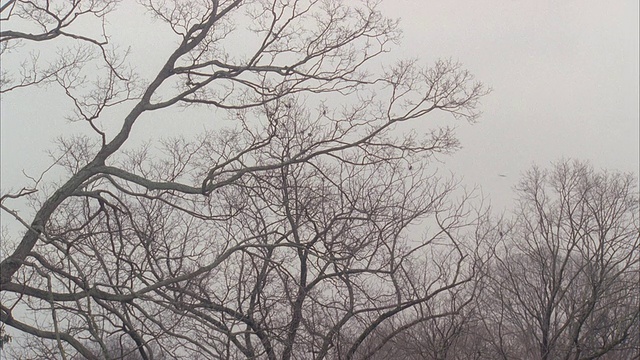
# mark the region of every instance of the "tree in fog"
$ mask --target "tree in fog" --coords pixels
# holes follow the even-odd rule
[[[485,325],[484,335],[489,341],[491,350],[485,358],[521,359],[525,353],[533,359],[636,359],[640,351],[640,289],[638,285],[640,263],[637,179],[630,174],[594,170],[590,165],[575,161],[562,161],[547,170],[535,168],[526,173],[517,188],[519,205],[515,220],[500,231],[501,237],[481,304],[479,315]]]
[[[428,165],[435,154],[453,151],[458,145],[449,128],[429,127],[427,115],[437,110],[471,122],[477,117],[476,104],[485,89],[457,64],[442,60],[427,68],[414,61],[401,61],[377,70],[370,60],[382,56],[398,38],[397,23],[384,18],[373,2],[305,1],[140,1],[151,22],[140,17],[140,26],[165,26],[175,35],[154,46],[171,49],[162,65],[148,80],[141,76],[125,50],[128,44],[111,44],[110,29],[130,4],[102,1],[9,1],[1,6],[0,48],[3,60],[18,65],[3,69],[0,91],[28,93],[30,87],[43,86],[68,96],[71,120],[86,125],[87,134],[60,138],[54,164],[67,171],[59,183],[45,183],[37,179],[16,190],[3,190],[0,200],[3,217],[11,216],[24,226],[24,234],[16,241],[3,244],[0,281],[2,296],[0,320],[24,347],[9,347],[25,357],[111,359],[226,358],[365,358],[380,350],[369,341],[386,329],[385,341],[428,320],[459,315],[476,294],[470,284],[484,262],[476,247],[484,234],[475,230],[483,211],[475,215],[466,197],[455,197],[455,182],[438,177]],[[202,125],[205,130],[167,137],[140,147],[131,133],[141,120],[175,116],[174,107],[183,108],[176,121],[197,112],[210,111],[216,126]],[[33,218],[26,218],[15,210],[26,203],[33,205]],[[416,129],[433,128],[425,135]]]

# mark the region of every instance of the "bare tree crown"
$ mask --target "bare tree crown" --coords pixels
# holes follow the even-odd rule
[[[435,128],[425,135],[395,131],[399,123],[427,120],[427,114],[439,110],[472,122],[478,115],[477,102],[487,90],[455,62],[441,61],[427,68],[414,61],[401,61],[377,70],[373,60],[383,56],[399,38],[398,22],[384,18],[373,1],[141,1],[139,10],[175,35],[162,45],[170,50],[153,76],[131,64],[126,44],[113,44],[110,31],[123,11],[135,5],[108,1],[8,0],[2,6],[1,55],[19,65],[1,69],[0,92],[28,91],[31,86],[47,86],[66,95],[72,108],[68,118],[85,125],[89,135],[62,138],[54,162],[66,169],[66,178],[45,195],[40,181],[2,195],[0,208],[25,226],[24,235],[3,252],[0,279],[3,298],[0,320],[10,328],[19,331],[34,352],[67,358],[318,358],[363,358],[376,352],[370,341],[380,326],[402,330],[432,318],[458,313],[476,294],[470,283],[483,258],[474,247],[486,233],[466,234],[475,221],[467,202],[451,203],[454,183],[435,176],[427,166],[434,153],[453,151],[458,145],[450,128]],[[214,113],[215,123],[199,134],[167,135],[160,142],[131,150],[132,132],[142,118],[169,116],[173,107]],[[34,201],[34,218],[25,220],[13,206],[26,198]],[[421,237],[410,236],[410,226],[428,218],[435,226]],[[437,255],[447,260],[431,268],[426,259]]]

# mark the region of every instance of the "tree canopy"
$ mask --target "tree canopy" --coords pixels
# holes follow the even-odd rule
[[[584,359],[613,354],[630,358],[637,349],[638,292],[631,282],[638,273],[638,198],[632,175],[600,173],[583,164],[564,162],[549,172],[535,170],[525,175],[519,190],[521,206],[512,219],[495,219],[474,193],[466,191],[455,179],[438,174],[433,164],[439,154],[451,153],[459,147],[451,126],[441,125],[444,114],[448,123],[477,120],[479,100],[489,91],[458,63],[444,59],[429,64],[387,56],[401,36],[397,21],[385,18],[374,1],[294,0],[161,1],[143,0],[136,4],[102,0],[9,0],[0,5],[1,94],[25,93],[41,87],[67,102],[37,104],[43,108],[68,107],[69,128],[51,151],[51,165],[61,176],[51,182],[44,174],[12,189],[1,189],[0,210],[23,227],[19,238],[3,240],[0,267],[2,342],[15,357],[81,359],[364,359],[403,357],[410,359],[517,358],[525,352],[535,358]],[[161,43],[144,44],[155,57],[145,59],[134,38],[142,28],[169,34]],[[137,138],[135,129],[168,121],[184,129],[155,138]],[[135,12],[139,27],[120,29],[118,20],[130,17]]]

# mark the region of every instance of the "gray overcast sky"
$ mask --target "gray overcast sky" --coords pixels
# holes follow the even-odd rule
[[[591,161],[595,167],[638,172],[639,156],[639,6],[637,0],[598,1],[507,1],[503,0],[451,1],[396,0],[382,3],[388,16],[401,18],[404,31],[403,54],[429,60],[439,57],[449,57],[460,62],[494,91],[482,101],[483,117],[473,126],[460,125],[458,133],[464,148],[447,160],[447,167],[464,178],[467,185],[480,184],[496,205],[504,205],[512,196],[511,189],[521,174],[534,163],[544,166],[563,157],[568,157]]]
[[[464,149],[445,159],[445,167],[463,178],[467,186],[481,185],[488,197],[499,207],[507,205],[512,197],[511,189],[521,174],[534,163],[545,166],[563,156],[591,161],[596,167],[638,172],[639,154],[639,14],[638,0],[591,1],[555,1],[457,0],[451,1],[396,0],[382,2],[381,7],[387,16],[401,19],[405,38],[396,53],[402,56],[419,58],[428,64],[439,58],[450,58],[461,63],[494,91],[483,99],[481,107],[484,114],[476,125],[458,124],[458,133]],[[51,105],[61,100],[46,91],[9,94],[2,101],[2,188],[21,187],[22,168],[34,175],[45,167],[44,150],[50,148],[52,137],[70,126],[64,122],[62,108]],[[138,57],[150,52],[147,46],[161,40],[164,34],[153,29],[140,29],[136,39],[141,48],[133,48]],[[137,23],[136,15],[110,22],[115,32]],[[155,70],[160,66],[149,59],[148,65]],[[36,106],[41,101],[47,101],[47,107]],[[172,132],[164,127],[156,127],[162,131]]]

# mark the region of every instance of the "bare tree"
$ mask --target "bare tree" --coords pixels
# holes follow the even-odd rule
[[[465,201],[453,202],[454,182],[441,180],[427,168],[434,154],[454,150],[458,145],[449,128],[436,129],[421,137],[414,131],[400,133],[397,128],[409,120],[422,121],[436,109],[473,122],[477,101],[486,90],[458,65],[445,60],[423,69],[414,61],[403,61],[377,72],[369,62],[384,53],[398,37],[397,23],[384,18],[368,0],[353,6],[335,1],[142,1],[146,13],[176,33],[165,46],[174,46],[159,71],[147,81],[130,68],[122,44],[109,44],[109,25],[118,15],[117,3],[108,1],[10,1],[2,4],[2,58],[25,57],[16,44],[29,48],[52,43],[62,48],[43,65],[37,56],[28,56],[16,69],[3,69],[2,92],[23,91],[30,86],[52,86],[63,91],[73,105],[71,119],[86,123],[91,135],[63,138],[54,160],[68,172],[60,184],[41,184],[41,180],[1,195],[1,209],[25,226],[25,234],[2,256],[0,282],[2,297],[0,321],[38,345],[29,348],[35,357],[108,359],[213,358],[351,359],[372,355],[367,341],[382,325],[393,334],[426,320],[458,314],[474,293],[457,294],[478,272],[477,235],[464,233],[478,224]],[[152,118],[177,105],[192,111],[206,107],[219,119],[231,119],[231,125],[184,136],[167,137],[158,144],[123,150],[141,116]],[[103,114],[110,107],[126,112],[115,132]],[[22,218],[14,206],[27,198],[34,206],[34,218]],[[432,225],[422,236],[413,236],[420,220]],[[83,34],[76,22],[97,26]],[[447,254],[446,266],[428,260]],[[240,35],[243,40],[242,50],[230,45]]]
[[[386,325],[376,329],[376,334],[369,339],[370,348],[365,359],[396,359],[419,360],[429,359],[450,360],[484,359],[490,344],[486,338],[484,325],[480,316],[483,312],[478,307],[483,306],[480,301],[487,281],[487,266],[491,264],[496,237],[503,222],[492,220],[490,212],[486,208],[482,213],[475,216],[477,223],[473,225],[474,232],[471,238],[463,243],[475,245],[466,251],[473,268],[471,280],[463,285],[451,289],[446,296],[429,302],[404,318],[394,320],[403,322],[394,326]],[[440,264],[440,269],[451,268],[456,257],[449,252],[429,253],[428,261]],[[434,272],[433,267],[426,264],[422,267]]]
[[[640,263],[637,180],[630,174],[598,172],[587,164],[573,161],[562,161],[547,171],[536,168],[526,173],[518,188],[520,207],[512,226],[504,229],[484,301],[482,316],[493,351],[486,358],[520,359],[525,354],[536,359],[635,359],[640,351],[638,325],[640,321],[640,289],[638,285]]]

